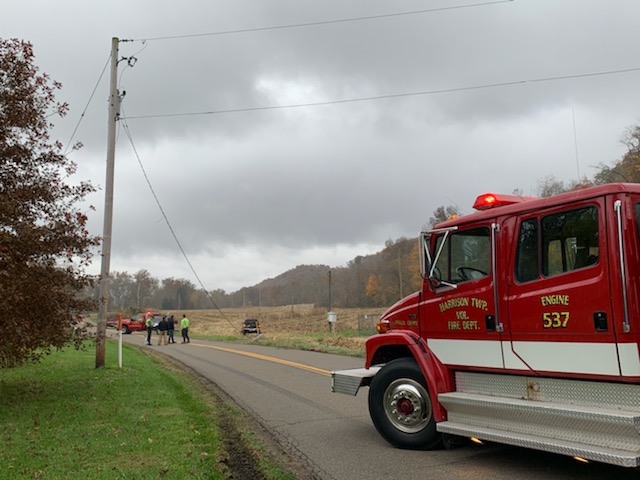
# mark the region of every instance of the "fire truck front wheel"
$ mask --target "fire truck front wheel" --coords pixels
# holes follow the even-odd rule
[[[427,450],[435,448],[442,444],[442,435],[436,431],[436,425],[433,415],[431,401],[425,380],[420,369],[413,359],[401,358],[390,362],[381,369],[372,379],[369,394],[369,412],[376,429],[389,443],[399,448],[419,450]]]

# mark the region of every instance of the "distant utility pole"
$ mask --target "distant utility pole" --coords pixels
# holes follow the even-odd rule
[[[96,368],[104,367],[105,363],[106,325],[106,314],[108,306],[109,292],[109,280],[112,232],[113,204],[114,176],[116,129],[117,116],[119,115],[120,98],[117,89],[118,44],[120,40],[116,37],[112,37],[112,43],[109,104],[108,111],[108,132],[105,201],[102,248],[102,256],[99,298],[99,308],[97,322],[96,345]]]
[[[332,302],[331,283],[331,276],[332,274],[330,269],[328,272],[328,311],[331,311],[332,309]]]

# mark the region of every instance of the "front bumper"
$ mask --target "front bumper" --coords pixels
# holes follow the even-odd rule
[[[381,367],[381,365],[367,369],[363,368],[333,371],[331,372],[332,382],[332,392],[337,393],[341,393],[354,396],[358,393],[360,387],[369,386],[372,378],[377,374]]]

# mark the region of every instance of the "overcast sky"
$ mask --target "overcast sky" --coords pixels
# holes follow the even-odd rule
[[[87,200],[97,209],[89,215],[91,232],[102,236],[107,134],[108,65],[112,36],[120,39],[118,77],[118,90],[125,91],[117,139],[111,272],[147,269],[155,278],[184,278],[198,283],[164,219],[144,173],[194,269],[208,290],[236,291],[305,263],[341,267],[354,257],[383,250],[385,240],[416,236],[438,206],[454,205],[467,214],[476,196],[489,191],[535,195],[539,181],[549,175],[566,182],[593,175],[597,165],[618,160],[626,151],[620,140],[626,128],[640,123],[639,0],[514,0],[510,1],[438,0],[183,0],[116,0],[99,2],[82,0],[4,0],[0,17],[1,36],[32,41],[39,68],[64,85],[57,99],[71,103],[70,115],[56,122],[55,139],[81,141],[85,148],[70,154],[79,166],[77,180],[89,180],[100,189]],[[99,255],[90,271],[100,272]],[[286,108],[263,108],[304,104],[313,106]]]

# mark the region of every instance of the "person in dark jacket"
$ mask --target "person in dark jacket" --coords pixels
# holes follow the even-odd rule
[[[170,315],[168,319],[167,318],[168,328],[168,343],[176,343],[174,337],[174,333],[176,322],[176,321],[173,315]]]
[[[159,336],[158,345],[162,344],[167,345],[167,339],[168,323],[166,317],[167,316],[163,316],[161,321],[159,322],[158,326]]]

